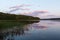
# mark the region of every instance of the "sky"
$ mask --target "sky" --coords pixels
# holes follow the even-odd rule
[[[28,15],[42,18],[54,18],[59,17],[60,19],[60,0],[0,0],[0,12],[5,12],[19,14]]]

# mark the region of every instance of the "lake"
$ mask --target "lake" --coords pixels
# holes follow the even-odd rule
[[[4,35],[5,35],[3,40],[60,40],[60,21],[56,21],[46,20],[42,20],[39,22],[32,23],[28,24],[22,26],[24,27],[18,28],[20,27],[14,27],[16,28],[11,31],[4,33]]]

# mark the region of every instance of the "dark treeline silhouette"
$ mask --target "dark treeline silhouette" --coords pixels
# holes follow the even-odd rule
[[[40,18],[36,17],[29,16],[23,15],[19,15],[7,13],[0,12],[0,20],[17,20],[21,21],[24,20],[22,21],[27,20],[40,20]]]
[[[60,18],[50,18],[50,20],[60,20]]]
[[[60,20],[60,18],[49,18],[47,19],[39,19],[42,20]]]

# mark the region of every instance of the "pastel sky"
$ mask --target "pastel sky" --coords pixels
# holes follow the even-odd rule
[[[4,12],[8,12],[18,14],[30,15],[35,16],[42,18],[47,18],[56,17],[60,17],[60,0],[0,0],[0,11]]]

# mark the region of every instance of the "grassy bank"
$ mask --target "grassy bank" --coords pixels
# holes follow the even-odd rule
[[[3,29],[12,28],[16,26],[20,26],[21,27],[25,25],[35,23],[40,21],[22,21],[18,22],[13,20],[0,20],[0,30]]]
[[[0,20],[0,29],[4,29],[11,28],[15,26],[20,26],[24,24],[25,23],[15,22],[10,22],[12,21],[8,22],[7,21],[1,22]]]

